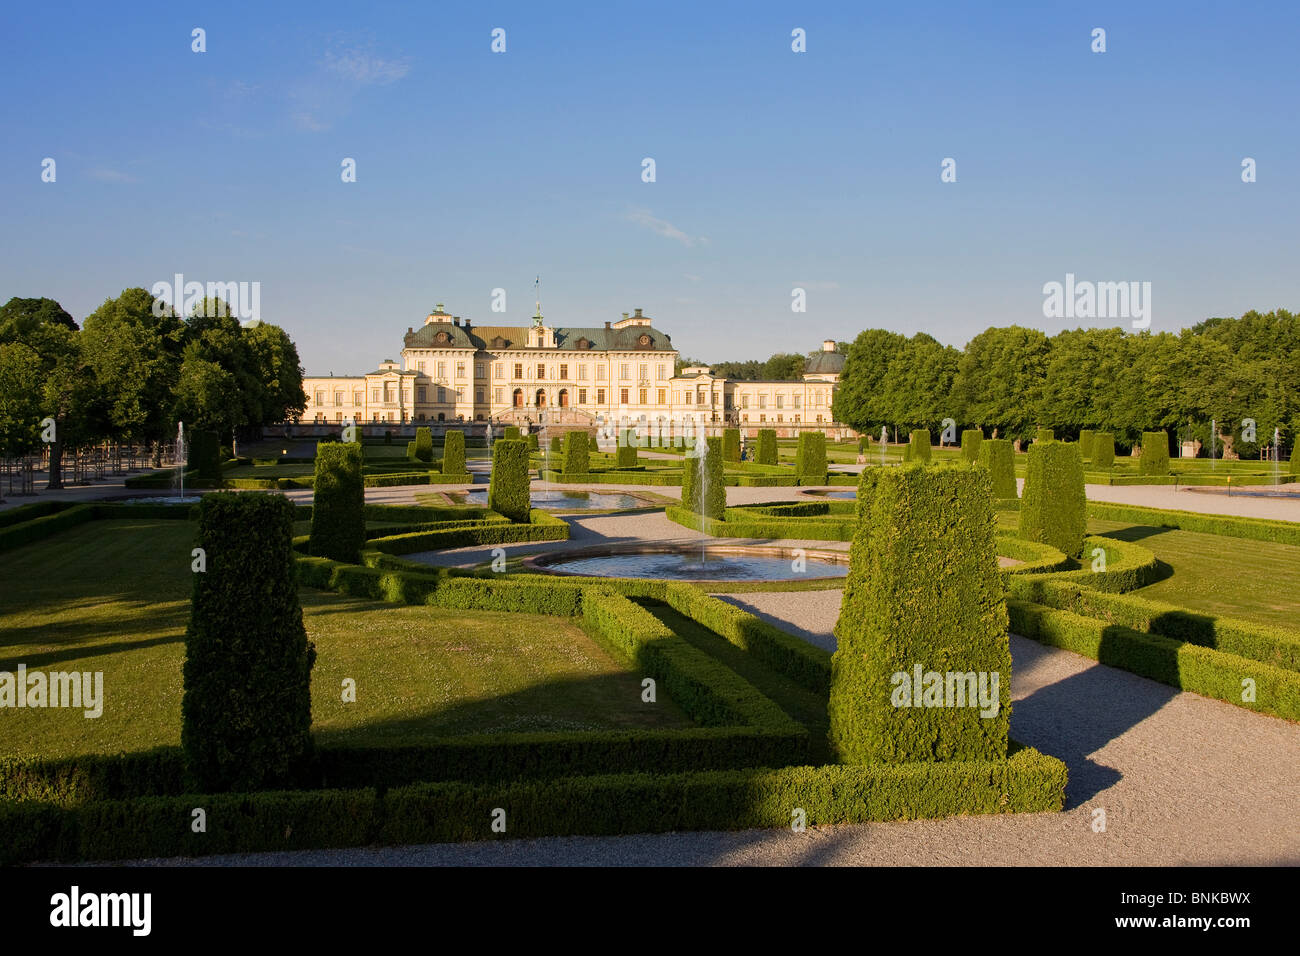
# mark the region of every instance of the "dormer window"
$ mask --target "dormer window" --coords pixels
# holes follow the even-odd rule
[[[586,350],[591,348],[591,342],[584,337],[578,339],[575,344],[577,349],[582,350]]]
[[[498,335],[492,339],[492,345],[493,349],[499,350],[504,348],[506,344],[504,338]]]
[[[641,334],[638,339],[638,347],[643,348],[649,348],[652,343],[651,337],[647,334]]]

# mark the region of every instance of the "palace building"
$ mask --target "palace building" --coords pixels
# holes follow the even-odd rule
[[[594,426],[598,419],[652,422],[667,415],[697,419],[708,424],[774,427],[832,423],[831,404],[844,360],[830,339],[807,361],[802,381],[740,381],[714,376],[708,367],[691,367],[674,374],[678,352],[669,335],[657,329],[640,308],[600,327],[557,327],[546,324],[539,306],[530,326],[478,326],[446,312],[440,303],[419,329],[408,328],[399,361],[386,360],[370,373],[354,376],[310,376],[303,378],[308,400],[301,424],[386,424],[459,423],[534,424],[542,421]]]

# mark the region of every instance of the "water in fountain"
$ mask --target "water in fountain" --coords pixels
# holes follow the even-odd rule
[[[1273,438],[1272,452],[1274,485],[1280,485],[1280,432],[1279,428],[1275,427]]]
[[[172,487],[174,491],[178,491],[179,498],[184,500],[184,473],[186,465],[186,447],[184,433],[183,422],[178,422],[178,429],[174,457],[176,465],[176,470],[172,479]]]
[[[708,485],[709,472],[707,466],[708,445],[704,427],[702,422],[697,421],[695,432],[695,446],[693,450],[696,454],[698,506],[702,519],[707,515]],[[701,565],[708,566],[707,537],[701,541]]]
[[[881,446],[880,458],[882,467],[885,464],[888,438],[888,428],[886,425],[882,425],[880,442]]]
[[[1217,427],[1216,419],[1212,419],[1209,440],[1209,456],[1211,460],[1212,472],[1216,467],[1216,463],[1215,459],[1216,453]]]

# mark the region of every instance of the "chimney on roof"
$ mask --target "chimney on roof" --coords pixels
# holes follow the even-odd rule
[[[464,318],[464,328],[468,330],[471,323],[469,318]]]
[[[408,327],[408,334],[412,334],[413,333],[413,329],[412,327]]]
[[[622,312],[622,319],[626,320],[629,316],[629,313],[624,312],[623,314]]]
[[[825,352],[835,352],[835,341],[831,339],[825,339],[822,344],[822,350]]]
[[[460,326],[460,317],[456,316],[453,316],[453,324],[458,327]]]
[[[635,311],[635,317],[642,318],[642,308],[635,308],[634,313]]]
[[[604,326],[606,330],[610,330],[611,328],[611,322],[609,321],[605,321]]]

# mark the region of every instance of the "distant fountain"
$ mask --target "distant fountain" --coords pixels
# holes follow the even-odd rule
[[[695,443],[697,479],[696,485],[698,496],[698,511],[701,516],[701,528],[705,527],[704,522],[707,512],[709,471],[707,465],[708,445],[704,427],[701,422],[697,422],[695,433]],[[701,564],[707,564],[707,545],[708,537],[701,541]]]
[[[1209,440],[1209,456],[1211,460],[1212,472],[1216,467],[1216,453],[1217,431],[1217,424],[1215,419],[1212,419]]]
[[[1280,472],[1280,432],[1279,428],[1275,427],[1273,435],[1272,452],[1274,485],[1281,485]]]
[[[486,426],[485,432],[486,444],[487,448],[490,450],[492,445],[494,433],[491,422],[489,421]]]
[[[882,425],[880,442],[881,448],[880,453],[881,462],[882,467],[886,461],[886,457],[888,438],[888,425]]]
[[[184,497],[184,473],[186,465],[186,447],[183,422],[178,422],[178,428],[174,456],[176,468],[172,478],[172,488],[178,495],[182,500]]]

